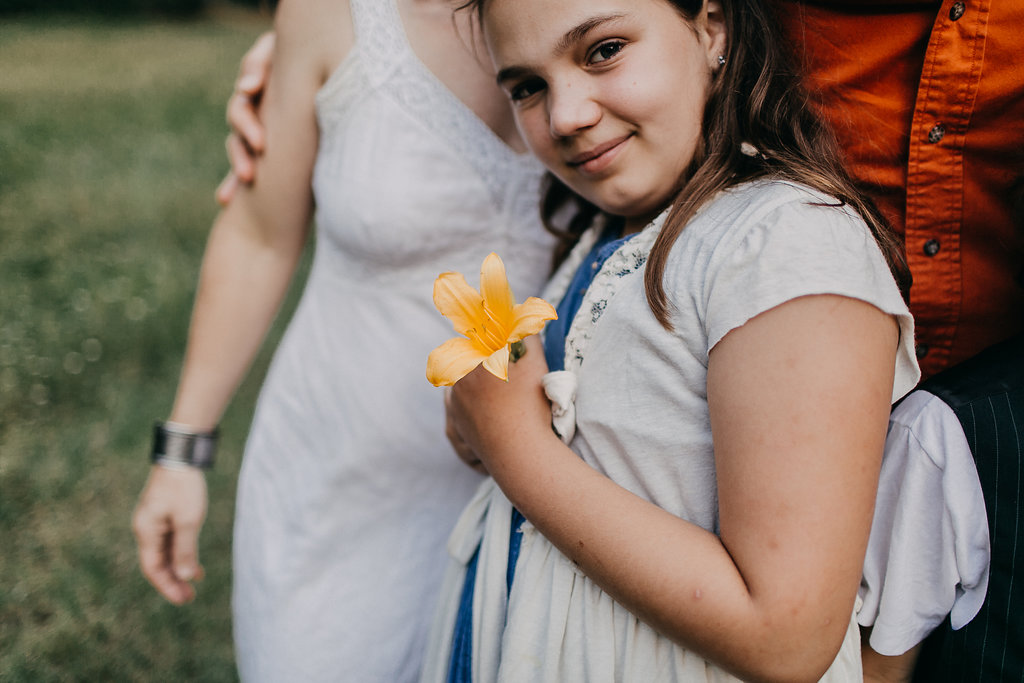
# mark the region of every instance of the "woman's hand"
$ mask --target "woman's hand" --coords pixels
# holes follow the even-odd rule
[[[232,200],[239,183],[251,184],[255,177],[256,158],[263,152],[265,141],[265,129],[260,116],[259,106],[270,75],[275,42],[275,32],[266,32],[260,36],[243,57],[233,93],[228,102],[226,117],[231,130],[226,142],[226,150],[232,168],[217,189],[216,196],[218,203],[225,207]]]
[[[548,370],[539,337],[535,335],[525,339],[527,353],[516,362],[509,364],[509,379],[505,383],[480,366],[455,384],[446,397],[446,433],[458,456],[471,467],[481,472],[496,474],[509,465],[506,455],[515,452],[515,444],[520,443],[526,433],[551,432],[550,405],[544,393],[541,380]]]
[[[203,472],[196,468],[171,469],[154,464],[133,516],[133,529],[137,540],[141,569],[148,580],[168,601],[180,605],[193,599],[195,593],[192,582],[202,580],[203,570],[198,561],[198,537],[205,517],[207,505],[207,491]]]

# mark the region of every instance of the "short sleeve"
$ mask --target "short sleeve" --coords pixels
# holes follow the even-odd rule
[[[913,345],[914,334],[913,319],[876,242],[862,219],[847,207],[803,187],[785,183],[751,183],[740,196],[701,215],[703,227],[697,256],[706,270],[700,289],[708,352],[730,331],[739,327],[757,315],[790,300],[807,295],[830,294],[860,299],[895,317],[900,327],[900,339],[895,361],[895,377],[892,400],[898,400],[915,386],[920,376]]]

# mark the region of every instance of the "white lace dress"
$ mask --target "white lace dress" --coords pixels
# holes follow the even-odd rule
[[[317,207],[317,251],[302,300],[275,356],[256,410],[240,477],[234,547],[234,618],[239,672],[245,681],[347,681],[396,683],[416,679],[446,557],[444,540],[481,479],[455,458],[443,434],[442,391],[430,386],[424,376],[427,353],[454,333],[432,304],[432,281],[442,270],[461,270],[475,286],[482,259],[492,250],[504,258],[517,298],[538,292],[548,272],[552,243],[536,219],[541,168],[530,156],[516,154],[431,74],[409,48],[394,0],[352,0],[356,45],[317,96],[321,137],[313,183]]]

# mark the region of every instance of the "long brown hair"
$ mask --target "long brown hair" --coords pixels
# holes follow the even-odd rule
[[[671,328],[663,277],[670,250],[687,223],[701,207],[720,191],[757,178],[774,178],[796,181],[837,199],[837,206],[849,205],[865,220],[905,298],[909,295],[910,275],[901,244],[873,202],[859,191],[847,171],[833,133],[812,108],[791,61],[783,50],[784,41],[772,11],[760,0],[720,0],[727,32],[726,64],[713,73],[702,121],[702,135],[684,181],[649,255],[644,274],[647,299],[654,314],[664,327]],[[541,210],[544,223],[563,240],[559,256],[564,255],[600,211],[549,173]],[[662,0],[672,5],[686,21],[693,22],[703,9],[707,0]],[[553,218],[575,203],[577,214],[567,227],[557,228]],[[468,0],[460,9],[473,8],[481,20],[486,0]],[[746,142],[760,153],[751,155],[741,149]]]

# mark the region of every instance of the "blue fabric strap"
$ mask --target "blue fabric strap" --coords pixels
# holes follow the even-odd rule
[[[474,553],[467,565],[456,621],[453,641],[448,670],[447,683],[472,683],[472,609],[475,579],[479,556],[479,548]]]
[[[625,242],[634,235],[619,237],[620,227],[616,221],[607,227],[577,270],[566,292],[556,308],[558,319],[548,322],[544,334],[545,355],[549,371],[564,370],[565,342],[570,326],[578,311],[588,288],[606,260]]]

